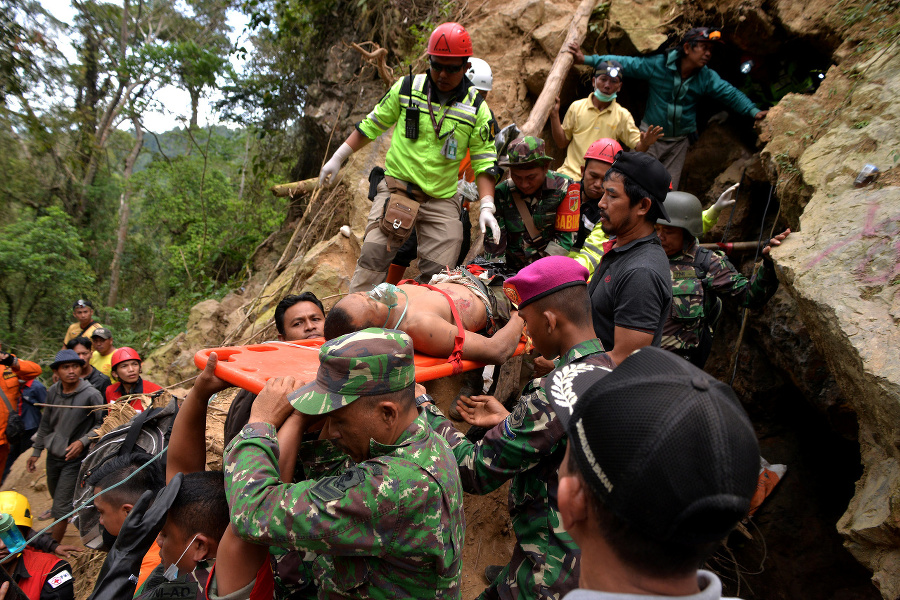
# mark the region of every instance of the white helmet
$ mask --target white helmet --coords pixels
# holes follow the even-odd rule
[[[492,72],[489,64],[485,61],[479,58],[471,57],[469,61],[471,65],[470,69],[465,74],[470,80],[475,88],[482,91],[490,91],[492,88]]]

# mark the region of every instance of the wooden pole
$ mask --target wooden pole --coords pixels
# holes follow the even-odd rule
[[[713,243],[703,243],[699,246],[712,250],[721,250],[727,254],[755,251],[759,246],[758,242],[748,241],[745,242]]]
[[[306,180],[284,184],[275,185],[271,189],[272,194],[277,197],[293,197],[311,192],[318,186],[318,178],[311,178]]]
[[[574,63],[574,57],[567,49],[570,43],[575,43],[580,47],[586,35],[587,27],[590,16],[598,2],[594,0],[582,0],[573,17],[569,27],[568,34],[558,53],[539,97],[533,108],[527,121],[521,130],[523,136],[540,136],[550,113],[554,106],[568,72]]]

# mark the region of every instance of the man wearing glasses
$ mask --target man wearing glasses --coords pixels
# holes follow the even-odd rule
[[[645,131],[650,123],[663,126],[663,136],[646,151],[662,162],[672,177],[672,189],[677,191],[688,147],[697,138],[696,104],[701,96],[711,96],[723,102],[739,113],[759,120],[764,119],[768,111],[758,109],[749,98],[706,66],[711,57],[713,43],[723,44],[720,30],[704,27],[689,29],[676,48],[664,53],[641,57],[606,55],[585,56],[576,44],[571,44],[568,49],[573,54],[575,63],[595,67],[603,61],[617,60],[629,76],[650,81],[649,93],[641,129]]]
[[[345,159],[396,124],[384,169],[375,168],[370,176],[370,197],[373,201],[361,254],[350,285],[350,292],[367,291],[385,280],[391,261],[414,227],[418,238],[419,271],[423,282],[457,260],[463,235],[457,187],[459,165],[469,149],[481,203],[479,223],[483,233],[488,226],[499,238],[499,230],[494,214],[494,188],[499,171],[493,141],[495,125],[488,106],[465,75],[473,50],[468,32],[459,23],[444,23],[434,30],[427,45],[431,68],[424,74],[404,77],[397,81],[366,118],[361,122],[320,171],[320,185],[333,184]]]

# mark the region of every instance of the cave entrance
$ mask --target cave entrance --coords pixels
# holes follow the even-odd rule
[[[741,48],[726,36],[726,42],[716,47],[709,66],[723,79],[741,90],[762,110],[768,109],[789,93],[814,93],[832,64],[830,53],[832,49],[818,42],[795,38],[787,39],[784,33],[771,37],[767,45],[750,49]],[[717,99],[704,96],[697,105],[698,138],[689,150],[679,189],[697,195],[706,206],[710,200],[715,179],[739,158],[751,156],[757,152],[757,134],[751,118],[738,114]],[[560,93],[560,114],[561,120],[571,104],[590,95],[593,89],[590,73],[585,67],[570,70]],[[617,97],[618,102],[632,113],[636,124],[641,123],[649,90],[648,82],[630,77],[626,71],[622,88]],[[594,44],[589,37],[584,48],[598,47],[597,53],[636,55],[636,50],[624,41]],[[549,147],[554,147],[548,124],[544,132]],[[551,154],[561,162],[566,154],[556,148]],[[657,51],[673,47],[677,41],[674,37]],[[761,169],[757,176],[763,177]]]

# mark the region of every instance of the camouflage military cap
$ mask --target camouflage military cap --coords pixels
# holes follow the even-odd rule
[[[404,389],[414,384],[415,371],[412,339],[403,331],[370,328],[336,338],[324,344],[319,351],[320,364],[315,381],[296,390],[288,396],[294,408],[304,414],[325,414],[348,405],[360,397],[386,394]]]
[[[512,141],[507,148],[507,159],[500,161],[499,165],[504,167],[517,168],[527,168],[547,164],[553,159],[545,154],[545,145],[543,139],[532,136],[526,136]]]

